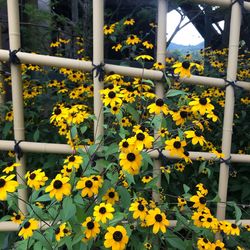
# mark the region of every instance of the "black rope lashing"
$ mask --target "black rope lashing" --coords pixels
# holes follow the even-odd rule
[[[9,59],[10,63],[18,65],[22,64],[21,63],[20,59],[18,58],[16,54],[22,49],[20,48],[17,50],[12,50],[14,51],[9,50]]]
[[[224,81],[228,83],[225,85],[225,88],[229,87],[227,86],[232,86],[234,91],[236,90],[236,88],[243,90],[244,89],[240,86],[236,85],[237,81],[235,81],[237,80],[233,81],[226,80]]]
[[[221,158],[219,159],[219,163],[225,163],[229,168],[229,170],[230,174],[235,172],[236,173],[237,173],[236,169],[232,166],[231,161],[231,156],[227,159]]]
[[[24,140],[18,140],[20,141],[14,140],[15,144],[14,147],[14,151],[17,156],[18,160],[20,160],[22,158],[23,154],[22,150],[19,144]]]
[[[237,3],[240,5],[241,9],[241,10],[243,14],[249,12],[245,9],[244,4],[244,0],[234,0],[231,5],[233,6],[236,2]]]
[[[94,70],[96,72],[95,77],[96,78],[97,76],[99,81],[103,81],[104,79],[105,74],[104,65],[106,64],[102,63],[98,64],[100,65],[96,65],[92,63],[92,66],[94,66],[92,70],[92,73],[94,73]]]
[[[168,162],[167,157],[162,153],[163,149],[157,149],[157,150],[159,154],[159,156],[158,157],[164,167],[165,166],[169,163]]]

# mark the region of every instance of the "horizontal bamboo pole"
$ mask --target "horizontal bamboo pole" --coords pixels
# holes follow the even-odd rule
[[[73,150],[70,146],[66,144],[48,143],[22,141],[20,144],[21,149],[25,152],[36,153],[43,153],[64,154],[72,154]],[[197,157],[202,157],[206,160],[210,160],[212,159],[217,160],[215,154],[206,152],[189,151],[189,155],[192,160],[196,160],[199,158]],[[250,155],[238,154],[231,154],[231,162],[250,163]],[[4,151],[13,150],[14,146],[14,142],[13,141],[5,140],[0,140],[0,150]],[[149,155],[153,158],[158,158],[159,154],[157,150],[155,150],[149,149]],[[179,157],[175,156],[170,156],[170,155],[169,151],[163,150],[162,152],[167,158],[172,159],[180,159]],[[84,152],[88,149],[88,146],[81,147]]]
[[[202,3],[207,4],[214,6],[229,7],[231,5],[232,1],[230,0],[193,0],[193,2],[196,2],[202,4]],[[248,2],[244,1],[244,7],[246,10],[250,10],[250,2]]]
[[[17,55],[21,62],[27,64],[32,64],[44,66],[48,66],[70,68],[76,70],[91,71],[93,68],[91,61],[83,61],[79,60],[53,56],[42,55],[23,52],[18,52]],[[105,64],[104,68],[107,73],[114,72],[121,75],[133,77],[141,77],[147,79],[158,80],[162,80],[163,74],[161,71],[130,67],[116,65],[110,64]],[[226,85],[225,79],[211,77],[197,76],[193,75],[189,78],[181,78],[181,83],[201,85],[212,86],[221,88]],[[9,61],[9,51],[0,49],[0,61]],[[249,82],[241,81],[237,81],[237,85],[247,90],[250,90],[250,86]]]
[[[8,232],[13,231],[11,232],[19,231],[20,227],[21,226],[11,221],[3,221],[5,222],[0,222],[0,232]],[[39,229],[41,229],[43,230],[48,228],[49,227],[48,225],[52,222],[48,221],[44,222],[39,221]],[[250,225],[250,220],[244,219],[243,220],[239,220],[237,223],[237,225],[243,225],[241,226]],[[175,227],[177,224],[177,220],[169,220],[170,224],[169,227]],[[233,219],[227,219],[225,220],[232,223],[236,223],[237,222]]]

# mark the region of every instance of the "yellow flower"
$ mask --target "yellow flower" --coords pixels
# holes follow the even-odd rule
[[[134,19],[130,18],[129,18],[125,20],[123,24],[126,25],[132,25],[130,26],[134,25],[135,21]]]
[[[170,140],[166,140],[165,142],[166,146],[165,149],[170,151],[170,155],[172,156],[176,155],[182,158],[184,158],[185,157],[184,152],[184,148],[186,145],[186,141],[181,141],[181,140],[177,135],[177,137]]]
[[[205,115],[205,113],[211,113],[214,108],[214,106],[209,102],[211,102],[209,98],[194,98],[195,100],[190,102],[189,105],[190,106],[192,106],[191,109],[193,112],[199,112],[201,116],[202,115]]]
[[[197,195],[195,195],[191,197],[190,196],[190,201],[194,203],[192,207],[195,208],[197,208],[198,211],[203,210],[206,205],[206,198],[199,192],[197,192]]]
[[[68,183],[70,179],[67,177],[62,177],[62,175],[61,174],[57,174],[57,176],[52,181],[48,187],[46,187],[45,192],[50,192],[49,196],[52,198],[55,196],[56,200],[61,201],[63,197],[63,195],[68,196],[71,194],[71,185]]]
[[[154,58],[152,56],[148,55],[138,55],[140,56],[136,56],[134,59],[138,61],[139,60],[154,60]]]
[[[27,184],[30,188],[34,188],[35,190],[39,190],[41,186],[44,186],[46,181],[48,180],[48,177],[46,177],[45,173],[42,169],[38,169],[30,173],[29,170],[26,174],[25,177],[27,180]]]
[[[203,143],[207,143],[206,142],[200,131],[196,130],[195,131],[189,130],[191,131],[185,131],[184,133],[187,139],[188,138],[192,138],[192,144],[195,145],[198,143],[202,146],[205,144]]]
[[[7,167],[6,167],[1,171],[7,174],[9,174],[9,173],[14,171],[15,168],[21,166],[21,164],[20,163],[16,163],[8,162],[7,165]]]
[[[104,29],[103,27],[104,33],[106,35],[108,35],[113,33],[115,29],[115,24],[110,24],[112,25],[104,25]]]
[[[223,158],[225,156],[224,153],[223,154],[221,149],[217,149],[216,151],[216,148],[213,148],[211,152],[216,155],[217,158]]]
[[[146,108],[148,109],[150,114],[152,114],[152,113],[157,115],[161,113],[161,112],[165,114],[166,116],[169,112],[168,106],[164,103],[163,99],[159,98],[155,101],[156,102],[151,104]]]
[[[189,61],[186,61],[182,62],[178,62],[176,63],[171,67],[175,68],[174,71],[175,74],[179,74],[181,78],[186,77],[191,77],[191,73],[190,71],[192,67],[196,65],[195,63],[190,63]]]
[[[93,216],[94,216],[96,221],[98,222],[101,221],[102,223],[106,223],[108,218],[109,220],[113,219],[113,213],[115,210],[112,205],[111,203],[106,203],[108,204],[102,203],[100,205],[96,205],[94,208],[94,211]]]
[[[142,164],[142,156],[141,156],[139,151],[135,149],[130,149],[126,152],[121,152],[119,156],[120,162],[120,164],[123,169],[124,170],[133,175],[138,174],[141,166]]]
[[[210,250],[212,245],[210,241],[205,238],[201,237],[200,237],[197,242],[197,244],[198,250],[204,250],[202,249]]]
[[[92,219],[91,217],[87,217],[85,221],[82,224],[83,227],[85,228],[83,232],[84,232],[86,239],[95,238],[100,232],[100,224],[97,222],[93,220]]]
[[[133,143],[138,150],[141,151],[143,150],[143,148],[149,149],[152,148],[152,145],[154,141],[154,137],[149,135],[147,132],[143,132],[142,130],[138,130],[136,133],[136,135],[134,137],[130,138]]]
[[[78,181],[76,185],[76,189],[82,189],[81,196],[84,197],[86,196],[91,197],[94,195],[98,194],[98,182],[96,182],[91,178],[94,176],[89,176],[91,177],[83,177]]]
[[[55,231],[55,235],[56,241],[60,241],[62,237],[63,238],[65,236],[67,236],[71,234],[71,231],[67,228],[66,223],[62,223]]]
[[[144,176],[143,175],[142,182],[144,183],[148,183],[154,178],[152,176],[148,175]]]
[[[148,210],[146,206],[148,204],[144,202],[143,201],[145,200],[138,199],[138,200],[132,203],[131,204],[129,210],[133,212],[133,217],[134,219],[138,219],[138,218],[143,221],[146,218]]]
[[[166,217],[165,213],[161,212],[159,208],[156,208],[148,211],[148,215],[146,217],[146,222],[147,226],[153,226],[153,233],[156,234],[160,231],[159,230],[163,233],[167,232],[166,231],[166,227],[169,226],[170,223],[169,222],[166,218]]]
[[[11,221],[15,223],[20,224],[23,222],[24,218],[25,218],[23,214],[19,211],[20,212],[16,213],[14,211],[12,218],[11,216]]]
[[[127,41],[126,39],[126,44],[130,45],[134,45],[140,43],[141,41],[137,36],[132,34],[133,35],[128,36]]]
[[[116,51],[117,52],[121,50],[122,46],[122,45],[123,44],[119,43],[117,44],[113,46],[112,45],[112,49]]]
[[[14,117],[13,115],[13,111],[10,111],[6,113],[5,120],[8,121],[13,121]]]
[[[64,160],[64,164],[68,165],[67,166],[72,168],[73,166],[75,169],[79,169],[80,166],[83,162],[83,158],[80,156],[75,155],[71,155],[67,157],[68,158]]]
[[[18,236],[23,237],[24,239],[24,240],[32,236],[33,235],[33,231],[38,229],[39,227],[38,221],[33,218],[31,218],[31,219],[27,221],[23,224],[21,229],[19,233],[18,232]]]
[[[141,44],[148,49],[151,49],[155,46],[153,44],[147,41],[145,41]]]
[[[184,198],[179,196],[177,199],[178,203],[178,206],[180,209],[181,212],[184,208],[184,207],[187,203],[187,202]]]
[[[104,244],[105,248],[112,248],[112,250],[122,250],[126,249],[126,244],[127,244],[129,239],[127,235],[126,229],[122,226],[118,225],[115,227],[108,227],[107,230],[108,231],[105,235],[104,237],[105,239]]]
[[[115,202],[119,201],[119,195],[115,190],[114,188],[110,188],[102,198],[102,200],[106,201],[104,202],[111,203],[113,206],[115,203]]]
[[[7,192],[11,193],[15,192],[18,185],[18,182],[14,180],[11,180],[15,178],[15,176],[13,173],[12,175],[6,176],[1,176],[0,179],[0,200],[3,201],[7,199]]]
[[[161,70],[165,68],[165,67],[161,62],[157,62],[153,64],[153,68],[157,70]]]

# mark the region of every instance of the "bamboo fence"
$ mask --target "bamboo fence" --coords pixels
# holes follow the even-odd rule
[[[26,63],[47,66],[62,67],[90,72],[94,66],[104,62],[104,38],[103,34],[104,16],[104,0],[93,0],[93,62],[89,61],[83,61],[59,57],[19,52],[16,54],[22,63]],[[19,144],[24,152],[69,154],[73,152],[69,145],[52,143],[32,142],[25,141],[24,133],[23,96],[21,73],[20,65],[11,63],[12,93],[14,120],[14,137],[16,141],[24,140]],[[223,126],[222,147],[222,151],[225,155],[225,159],[231,158],[231,162],[241,162],[250,163],[250,155],[235,154],[231,154],[232,132],[234,109],[234,90],[232,86],[226,88]],[[227,81],[236,81],[237,65],[241,19],[241,10],[240,1],[236,1],[232,6],[231,11],[231,19],[227,75]],[[21,48],[20,39],[20,28],[18,0],[7,0],[8,12],[9,36],[9,47],[11,51]],[[166,17],[168,0],[158,0],[158,19],[157,42],[157,61],[165,65],[166,31]],[[163,73],[159,71],[105,64],[104,68],[107,73],[112,71],[122,75],[134,77],[141,77],[154,80],[162,80]],[[217,218],[221,220],[226,219],[226,206],[229,174],[228,167],[225,163],[220,163],[219,187],[218,193],[221,200],[217,206]],[[100,122],[94,124],[95,138],[101,138],[103,135],[103,124],[104,120],[103,111],[103,105],[100,98],[99,90],[103,88],[103,83],[99,81],[97,77],[93,77],[94,87],[94,113]],[[198,76],[191,76],[191,78],[185,78],[181,79],[181,83],[221,87],[225,87],[226,83],[224,79]],[[193,0],[193,2],[201,3],[225,7],[230,7],[233,1],[229,0]],[[207,160],[216,158],[214,154],[202,152],[189,152],[191,160],[197,160],[198,157],[202,157]],[[12,222],[0,222],[0,231],[18,231],[20,227]],[[17,168],[18,174],[18,182],[23,183],[25,172],[25,157],[22,157],[20,161],[17,158],[16,161],[21,163],[21,167]],[[0,140],[0,150],[4,151],[13,150],[15,144],[14,141]],[[0,49],[0,61],[9,61],[9,51]],[[156,92],[157,98],[162,98],[164,93],[162,84],[157,84]],[[18,194],[22,201],[27,201],[27,193],[25,189],[19,189]],[[247,90],[250,90],[250,83],[242,81],[237,81],[237,85]],[[160,176],[159,166],[159,162],[155,159],[154,176]],[[28,212],[25,203],[19,200],[19,209],[24,213]],[[149,152],[152,158],[157,158],[159,153],[153,150]],[[250,10],[250,3],[245,1],[243,5],[246,10]],[[250,219],[239,221],[243,224],[250,224]],[[176,158],[170,156],[168,151],[163,151],[164,155],[169,158]],[[158,201],[158,193],[153,193],[154,199]],[[171,220],[170,225],[175,226],[177,221]],[[40,222],[40,228],[44,228],[44,224]],[[158,186],[161,182],[159,177]]]

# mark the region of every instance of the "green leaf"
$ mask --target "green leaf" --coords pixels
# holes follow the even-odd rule
[[[39,130],[37,128],[33,136],[34,141],[37,142],[39,138],[40,134]]]
[[[45,194],[36,199],[36,201],[43,202],[52,200],[51,199],[49,195],[49,194]]]
[[[118,213],[120,212],[116,213],[115,212],[114,217],[109,223],[110,226],[114,226],[118,224],[118,221],[119,223],[122,219],[123,221],[124,215],[123,213]]]
[[[112,155],[116,153],[118,153],[119,149],[118,144],[116,143],[112,143],[111,145],[107,146],[107,150],[106,150],[105,155],[106,159],[109,155]]]
[[[140,115],[138,111],[130,104],[126,104],[125,106],[125,110],[129,113],[131,114],[133,120],[137,123],[139,123]]]
[[[76,207],[71,197],[65,197],[63,201],[62,208],[62,209],[60,213],[61,215],[63,220],[66,221],[68,220],[75,215],[76,211]]]
[[[126,209],[130,206],[131,202],[131,198],[129,193],[127,189],[124,187],[120,186],[117,188],[117,192],[118,192],[120,197],[121,205],[124,209]]]
[[[159,179],[159,177],[156,177],[154,178],[149,182],[145,185],[145,189],[150,189],[151,188],[155,189],[156,188],[157,190],[157,183]]]
[[[184,240],[183,242],[179,237],[178,237],[174,234],[168,230],[167,231],[164,235],[164,236],[166,240],[170,245],[171,246],[175,248],[176,249],[182,250],[186,249],[185,246]]]
[[[170,89],[166,94],[165,96],[168,97],[172,97],[180,95],[186,95],[187,93],[183,91],[180,90]]]
[[[86,126],[81,126],[80,129],[81,133],[83,134],[87,131],[88,127]]]
[[[151,85],[153,87],[155,85],[153,81],[149,79],[142,79],[141,82],[143,83],[147,83]]]
[[[70,130],[72,139],[73,137],[74,139],[77,134],[77,126],[75,125],[74,124]]]
[[[37,231],[34,231],[34,233],[32,237],[42,243],[43,246],[48,250],[53,250],[52,246],[49,240],[45,238],[45,236],[41,233]]]
[[[101,189],[99,190],[98,195],[97,201],[99,202],[101,201],[103,196],[105,195],[107,191],[111,186],[111,184],[109,180],[105,180]]]
[[[143,161],[144,161],[149,164],[153,166],[153,162],[151,158],[147,152],[141,152],[142,158],[143,156]]]
[[[236,218],[236,222],[237,222],[241,219],[242,215],[241,209],[238,207],[236,203],[234,203],[235,214]]]
[[[185,184],[183,184],[183,188],[185,193],[188,193],[190,189],[190,187]]]

